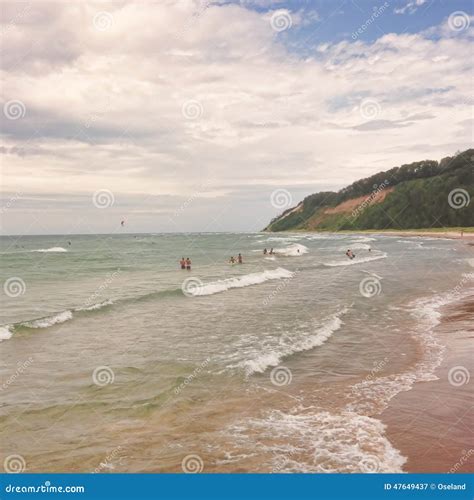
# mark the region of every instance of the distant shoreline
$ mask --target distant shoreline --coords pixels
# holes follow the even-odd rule
[[[470,241],[474,241],[474,227],[461,228],[463,229],[455,228],[447,231],[445,230],[420,229],[408,230],[358,230],[328,231],[291,230],[287,231],[264,231],[268,233],[276,234],[281,233],[306,233],[327,234],[325,233],[354,235],[361,234],[367,234],[385,236],[412,237],[426,237],[437,238],[460,239]],[[461,239],[461,231],[463,231],[463,235]]]

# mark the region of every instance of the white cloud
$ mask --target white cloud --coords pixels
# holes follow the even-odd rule
[[[389,34],[372,43],[356,42],[327,43],[305,60],[287,50],[266,16],[238,5],[218,5],[187,1],[150,3],[35,4],[20,16],[21,4],[8,4],[2,36],[4,55],[2,101],[21,100],[27,109],[24,119],[3,121],[3,191],[13,193],[20,191],[38,196],[71,195],[86,201],[96,189],[110,188],[119,200],[161,196],[171,213],[205,181],[206,208],[225,215],[229,227],[245,229],[257,210],[264,220],[275,214],[267,198],[275,186],[293,190],[294,201],[321,185],[336,187],[400,163],[425,158],[437,158],[470,145],[469,127],[458,129],[449,125],[470,119],[469,101],[472,70],[465,55],[470,49],[469,30],[434,40],[425,35]],[[200,229],[206,217],[197,200],[192,211],[178,221]],[[372,121],[361,111],[361,102],[370,98],[379,104],[378,116]],[[94,26],[94,17],[100,12],[108,12],[113,22]],[[198,116],[183,113],[184,103],[198,101]],[[140,219],[143,229],[149,220],[163,228],[178,229],[157,218]],[[139,206],[127,205],[127,210],[142,214]],[[26,216],[14,220],[10,224],[25,224]],[[296,12],[294,22],[305,22]],[[244,193],[252,193],[252,204]]]
[[[403,6],[399,8],[395,8],[394,11],[395,14],[400,14],[402,15],[406,13],[412,14],[416,12],[418,8],[425,4],[427,0],[410,0]]]

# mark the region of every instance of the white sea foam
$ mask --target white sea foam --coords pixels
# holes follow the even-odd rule
[[[269,351],[260,354],[253,359],[240,362],[236,367],[243,368],[246,374],[250,375],[254,373],[262,373],[269,367],[278,365],[283,358],[298,352],[309,350],[321,345],[327,341],[335,331],[339,330],[343,323],[340,317],[347,313],[350,308],[345,307],[324,320],[322,324],[315,326],[315,329],[300,335],[298,337],[288,336],[287,342],[281,342],[276,346],[272,346]]]
[[[306,253],[308,253],[308,249],[306,246],[296,243],[284,248],[280,248],[274,249],[274,253],[278,255],[286,256],[291,257],[300,256]]]
[[[364,243],[358,243],[348,242],[345,246],[341,247],[338,248],[338,251],[344,252],[348,249],[355,250],[368,250],[372,247],[371,246]]]
[[[51,326],[65,322],[72,319],[73,315],[72,311],[68,310],[61,312],[48,317],[42,318],[28,322],[22,323],[22,325],[31,328],[47,328]]]
[[[258,272],[208,283],[204,284],[201,286],[197,287],[193,295],[200,296],[210,295],[226,291],[233,288],[240,288],[263,283],[267,281],[285,278],[291,278],[294,274],[294,273],[283,268],[278,268],[273,270],[266,270],[262,272]]]
[[[100,303],[98,303],[87,306],[80,307],[75,309],[75,311],[91,311],[98,310],[102,308],[113,304],[113,300],[108,299]]]
[[[360,236],[362,237],[355,237],[357,238],[356,241],[360,243],[366,243],[374,241],[376,241],[376,239],[371,237],[366,237]]]
[[[302,236],[271,236],[273,237],[268,237],[266,241],[286,242],[290,242],[291,243],[299,240],[305,238]]]
[[[45,253],[49,252],[56,253],[60,253],[67,252],[68,250],[62,247],[50,247],[52,248],[31,250],[31,252],[38,252]]]
[[[0,326],[0,341],[7,340],[11,338],[13,334],[13,333],[11,330],[11,326],[9,325],[3,325],[5,326]]]
[[[279,410],[272,410],[260,418],[250,418],[237,422],[225,430],[225,435],[238,443],[240,448],[258,449],[265,468],[274,472],[359,473],[375,472],[384,473],[400,473],[406,460],[391,444],[385,435],[385,425],[379,420],[351,412],[331,413],[326,411],[313,413],[306,412],[286,413]]]
[[[270,257],[265,257],[265,260],[274,261],[276,260],[275,256],[268,256]]]
[[[441,318],[440,308],[461,298],[459,294],[448,292],[443,294],[415,300],[406,309],[416,318],[418,323],[411,332],[412,336],[420,345],[423,355],[422,359],[411,369],[405,372],[363,381],[353,386],[352,390],[355,400],[347,406],[347,410],[363,413],[369,413],[380,412],[386,408],[390,400],[400,392],[411,390],[415,382],[437,380],[435,371],[442,361],[445,348],[438,339],[434,331],[440,322]],[[466,294],[472,293],[467,290]]]
[[[345,266],[368,262],[386,258],[387,254],[382,252],[381,254],[364,257],[360,257],[356,256],[353,260],[346,257],[345,256],[345,260],[333,261],[328,262],[323,264],[325,266],[332,267]]]

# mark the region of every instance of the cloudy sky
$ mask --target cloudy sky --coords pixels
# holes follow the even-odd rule
[[[258,0],[190,0],[70,2],[60,1],[2,2],[0,33],[2,76],[1,98],[2,234],[74,233],[257,230],[285,208],[313,192],[340,188],[360,178],[404,163],[424,159],[438,159],[472,146],[473,69],[472,48],[474,19],[470,0],[304,0],[292,1]]]

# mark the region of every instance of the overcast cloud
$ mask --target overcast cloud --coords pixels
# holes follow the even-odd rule
[[[1,118],[2,212],[3,234],[114,232],[125,218],[128,232],[257,230],[285,208],[271,203],[271,193],[280,188],[290,193],[292,205],[314,191],[340,188],[357,179],[400,164],[427,158],[439,159],[472,145],[472,31],[470,15],[465,18],[466,26],[458,29],[445,18],[437,25],[417,33],[379,33],[373,41],[350,37],[334,43],[306,35],[325,23],[325,16],[313,9],[281,9],[281,2],[236,3],[192,1],[3,3],[1,32],[2,60]],[[286,30],[275,24],[275,14],[292,23]],[[98,190],[110,197],[104,208],[97,202]],[[382,15],[402,17],[389,9]]]

